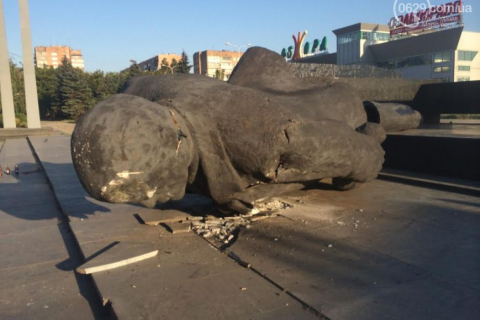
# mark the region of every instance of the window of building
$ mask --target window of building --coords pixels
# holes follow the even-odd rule
[[[431,55],[427,54],[428,55],[422,55],[409,57],[398,59],[395,60],[395,68],[402,68],[415,66],[422,65],[431,64]]]
[[[371,40],[375,40],[384,41],[389,40],[390,36],[389,37],[389,33],[381,33],[375,32],[361,31],[360,34],[360,38],[362,39]]]
[[[471,67],[469,66],[458,66],[458,71],[470,71],[471,69]]]
[[[386,41],[390,39],[390,34],[388,33],[376,33],[377,39],[377,40],[382,41]]]
[[[451,58],[451,53],[448,51],[444,51],[446,52],[442,52],[434,53],[433,55],[433,59],[434,63],[436,63],[449,62]]]
[[[227,61],[233,60],[232,59],[232,57],[222,57],[222,60]]]
[[[354,32],[339,36],[337,39],[338,44],[344,44],[349,43],[353,41],[359,40],[361,37],[362,32],[358,31]]]
[[[52,52],[51,55],[53,56],[57,56],[57,53],[56,52]]]
[[[458,53],[458,60],[461,61],[473,61],[476,56],[478,52],[474,51],[463,51],[459,50]]]
[[[470,81],[470,77],[458,77],[457,80],[459,82]]]
[[[433,71],[436,73],[441,73],[448,72],[450,71],[450,67],[446,66],[447,67],[435,67]]]

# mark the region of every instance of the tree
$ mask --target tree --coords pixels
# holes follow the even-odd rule
[[[65,56],[62,60],[62,65],[57,70],[58,86],[55,104],[56,108],[67,118],[76,120],[94,105],[94,99],[91,88],[89,86],[87,77],[81,69],[73,68],[68,59]]]
[[[123,79],[120,74],[121,73],[115,72],[110,72],[105,75],[105,84],[106,90],[110,96],[111,95],[120,92],[124,84]]]
[[[189,73],[192,66],[189,63],[188,55],[187,55],[185,51],[183,51],[181,55],[181,58],[179,62],[178,61],[178,65],[175,69],[174,72],[179,73]],[[173,60],[172,61],[173,63]]]
[[[284,47],[281,52],[281,56],[285,58],[286,58],[286,54],[287,56],[286,51],[286,50]]]
[[[136,60],[131,59],[130,62],[131,64],[129,68],[122,72],[126,73],[126,78],[128,79],[135,76],[142,74],[144,74],[143,73],[136,61]]]
[[[222,69],[223,70],[217,69],[215,73],[215,77],[218,79],[223,81],[225,78],[225,71],[226,70]]]
[[[58,115],[53,108],[55,101],[56,94],[58,87],[58,79],[56,75],[56,70],[52,67],[48,68],[36,68],[36,78],[38,97],[39,102],[40,114],[42,118],[54,118]]]
[[[11,61],[10,62],[10,71],[11,75],[12,91],[14,103],[14,109],[16,113],[26,114],[26,104],[25,95],[24,82],[23,69],[20,68]]]
[[[161,63],[159,70],[161,74],[167,74],[172,73],[171,68],[169,65],[168,60],[165,58],[164,57]]]

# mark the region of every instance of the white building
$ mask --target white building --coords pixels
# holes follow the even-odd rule
[[[399,38],[390,38],[390,26],[368,23],[359,23],[339,29],[333,31],[337,37],[337,64],[366,64],[375,65],[379,67],[398,70],[404,78],[419,79],[441,79],[448,82],[480,80],[480,37],[480,33],[464,31],[463,25],[452,28],[433,30],[429,32],[413,34]]]

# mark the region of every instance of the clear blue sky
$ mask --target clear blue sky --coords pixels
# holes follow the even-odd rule
[[[307,41],[328,36],[330,52],[335,52],[336,45],[332,30],[359,22],[367,22],[387,24],[393,14],[393,0],[348,1],[294,0],[287,1],[283,0],[270,1],[252,0],[230,1],[224,0],[168,1],[146,0],[29,0],[33,45],[69,45],[75,49],[81,49],[84,56],[86,70],[118,71],[128,67],[130,58],[140,62],[157,54],[172,52],[179,53],[184,49],[191,58],[194,52],[210,49],[232,49],[223,43],[245,44],[250,43],[279,52],[282,48],[293,44],[292,34],[302,30],[308,30]],[[21,51],[18,5],[17,0],[3,0],[6,23],[9,52],[20,55]],[[464,4],[471,5],[473,12],[464,15],[466,30],[480,32],[480,0],[467,0]],[[450,1],[444,0],[431,0],[432,5],[439,5]],[[18,63],[22,59],[13,55],[14,61]]]

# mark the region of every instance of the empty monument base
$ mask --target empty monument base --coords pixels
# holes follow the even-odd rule
[[[438,175],[443,176],[480,181],[480,121],[467,121],[453,120],[451,124],[450,121],[442,120],[442,123],[434,125],[423,125],[416,129],[393,133],[389,133],[386,140],[382,145],[386,153],[384,167],[386,168],[407,170]]]

